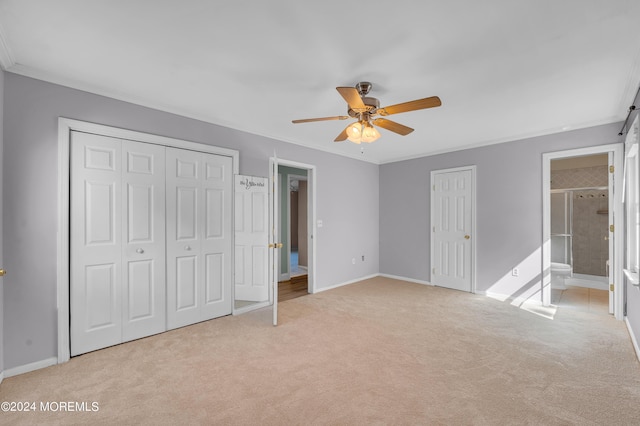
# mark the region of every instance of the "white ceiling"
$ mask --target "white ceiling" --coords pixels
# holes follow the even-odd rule
[[[241,130],[372,162],[381,163],[624,120],[640,81],[640,0],[452,0],[446,1],[250,0],[219,1],[203,0],[0,0],[0,64],[5,70],[128,101]],[[442,99],[443,107],[394,115],[392,119],[416,130],[405,138],[381,129],[382,138],[367,146],[332,141],[350,121],[331,121],[292,125],[291,119],[346,115],[346,104],[334,87],[351,86],[362,80],[374,83],[370,96],[377,97],[384,106],[435,95]]]

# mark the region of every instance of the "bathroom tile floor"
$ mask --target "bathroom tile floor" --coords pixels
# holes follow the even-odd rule
[[[557,306],[562,309],[568,309],[577,310],[606,315],[609,315],[608,308],[609,308],[608,295],[608,291],[574,286],[567,286],[567,290],[552,290],[552,304]]]

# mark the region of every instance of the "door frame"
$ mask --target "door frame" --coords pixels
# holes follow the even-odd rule
[[[270,178],[269,189],[269,202],[270,206],[269,213],[269,220],[271,231],[270,244],[276,244],[279,235],[273,235],[274,229],[277,231],[278,221],[278,217],[273,217],[274,206],[277,202],[279,180],[278,167],[281,165],[300,169],[307,170],[307,176],[308,194],[307,203],[308,207],[307,228],[308,247],[309,251],[308,280],[308,293],[316,293],[316,222],[317,170],[315,165],[279,158],[275,155],[269,158],[269,174]],[[279,266],[278,261],[279,256],[270,256],[270,260],[271,300],[273,306],[274,316],[274,325],[277,325],[277,283],[279,275]],[[277,207],[278,216],[282,214]]]
[[[624,316],[623,308],[624,304],[622,273],[622,260],[624,232],[624,226],[622,202],[623,165],[624,153],[624,145],[619,143],[590,147],[543,153],[542,158],[542,239],[541,243],[542,257],[541,273],[542,277],[542,306],[551,306],[551,277],[550,208],[551,174],[551,160],[556,159],[601,154],[613,155],[613,164],[609,161],[609,165],[614,165],[613,184],[609,185],[609,197],[613,197],[613,212],[610,211],[609,224],[615,224],[614,231],[610,234],[613,239],[613,253],[610,253],[610,282],[614,284],[613,297],[613,314],[617,320],[622,320]]]
[[[432,170],[430,173],[430,185],[429,189],[430,195],[430,229],[429,233],[430,237],[430,259],[429,282],[433,284],[434,250],[435,249],[433,235],[435,211],[434,194],[435,176],[439,174],[452,172],[467,171],[471,171],[471,228],[470,232],[471,238],[471,254],[470,259],[471,263],[471,287],[470,292],[475,295],[477,291],[477,237],[476,214],[477,210],[476,177],[476,165],[470,165],[446,169]]]
[[[59,117],[58,122],[58,213],[57,236],[57,306],[58,350],[57,363],[69,362],[70,356],[70,323],[69,319],[70,303],[69,297],[70,293],[70,258],[69,254],[70,244],[70,171],[70,146],[71,132],[76,131],[141,142],[231,157],[232,161],[232,175],[239,174],[239,151],[235,150],[146,133],[67,118]],[[232,266],[234,261],[232,249],[231,255]],[[234,227],[232,218],[232,232]],[[234,243],[232,234],[232,248]],[[232,193],[232,206],[234,201]],[[232,298],[234,297],[232,285]]]

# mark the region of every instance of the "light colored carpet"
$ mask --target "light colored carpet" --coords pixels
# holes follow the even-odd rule
[[[383,278],[376,278],[280,304],[280,326],[270,326],[271,309],[210,321],[77,357],[64,364],[6,379],[0,386],[0,401],[95,401],[100,405],[97,412],[0,413],[1,424],[119,424],[374,425],[378,424],[479,425],[633,425],[640,423],[640,367],[624,324],[597,309],[563,306],[566,293],[554,294],[559,306],[553,320],[486,297]]]

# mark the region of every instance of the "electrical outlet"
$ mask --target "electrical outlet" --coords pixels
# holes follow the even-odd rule
[[[513,268],[512,271],[512,276],[517,277],[519,276],[519,269],[517,268]]]

